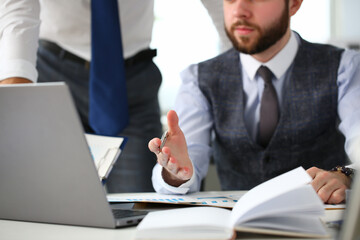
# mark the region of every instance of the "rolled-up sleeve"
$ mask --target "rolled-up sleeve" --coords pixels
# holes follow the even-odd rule
[[[33,81],[37,81],[36,60],[36,55],[38,44],[40,21],[39,17],[40,11],[40,5],[38,0],[0,0],[0,80],[11,77],[22,77]]]

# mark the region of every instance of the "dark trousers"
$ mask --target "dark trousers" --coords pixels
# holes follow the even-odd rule
[[[143,192],[154,191],[151,181],[152,169],[156,161],[156,156],[147,149],[148,141],[154,137],[160,137],[162,130],[160,119],[160,109],[158,99],[158,92],[162,79],[161,73],[151,58],[143,61],[138,61],[126,66],[127,89],[129,109],[129,125],[118,135],[128,137],[128,141],[122,153],[114,166],[106,183],[107,192]],[[73,58],[68,58],[66,54],[59,54],[46,48],[40,44],[38,52],[37,68],[39,73],[39,77],[38,82],[66,82],[70,89],[83,126],[85,131],[89,133],[93,132],[88,123],[88,101],[89,65],[83,62]]]

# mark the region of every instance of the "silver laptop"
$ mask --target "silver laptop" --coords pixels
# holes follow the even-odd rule
[[[360,175],[359,169],[356,174],[355,178],[353,182],[352,187],[350,194],[349,201],[348,201],[344,216],[344,220],[339,233],[337,237],[337,239],[342,240],[360,240],[360,178],[359,173]]]
[[[42,84],[32,84],[10,85],[0,87],[0,218],[5,219],[87,226],[111,228],[137,224],[147,213],[133,210],[120,210],[115,214],[121,214],[120,218],[115,218],[112,210],[106,198],[105,190],[101,183],[89,150],[80,121],[72,100],[68,87],[62,83],[46,83]]]

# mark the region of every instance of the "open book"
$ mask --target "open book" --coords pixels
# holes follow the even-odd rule
[[[121,152],[126,142],[123,137],[112,137],[97,135],[89,134],[85,134],[86,139],[90,149],[94,162],[99,174],[100,180],[104,181],[108,176],[113,166]]]
[[[239,231],[289,236],[310,237],[328,237],[323,225],[319,217],[324,214],[324,208],[323,204],[310,184],[311,178],[301,166],[261,184],[255,187],[242,196],[231,211],[227,209],[212,207],[192,207],[154,212],[150,212],[137,227],[136,239],[230,239],[234,231]]]

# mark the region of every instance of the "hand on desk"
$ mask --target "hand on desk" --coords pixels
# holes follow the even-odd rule
[[[344,191],[350,187],[350,180],[347,176],[340,172],[335,172],[327,171],[314,167],[307,169],[307,173],[313,178],[312,185],[315,190],[324,203],[334,204],[338,204],[344,201],[346,196]]]
[[[27,79],[19,77],[10,77],[12,78],[7,78],[3,80],[0,81],[0,84],[14,84],[29,83],[33,83],[33,82]]]
[[[164,181],[173,186],[177,187],[189,180],[193,174],[193,167],[190,159],[188,155],[187,147],[185,137],[183,133],[178,124],[178,117],[175,111],[170,110],[167,115],[168,127],[168,135],[166,143],[164,147],[160,150],[161,140],[158,138],[154,138],[149,142],[148,146],[151,151],[156,154],[157,158],[157,162],[164,168],[162,173]]]

